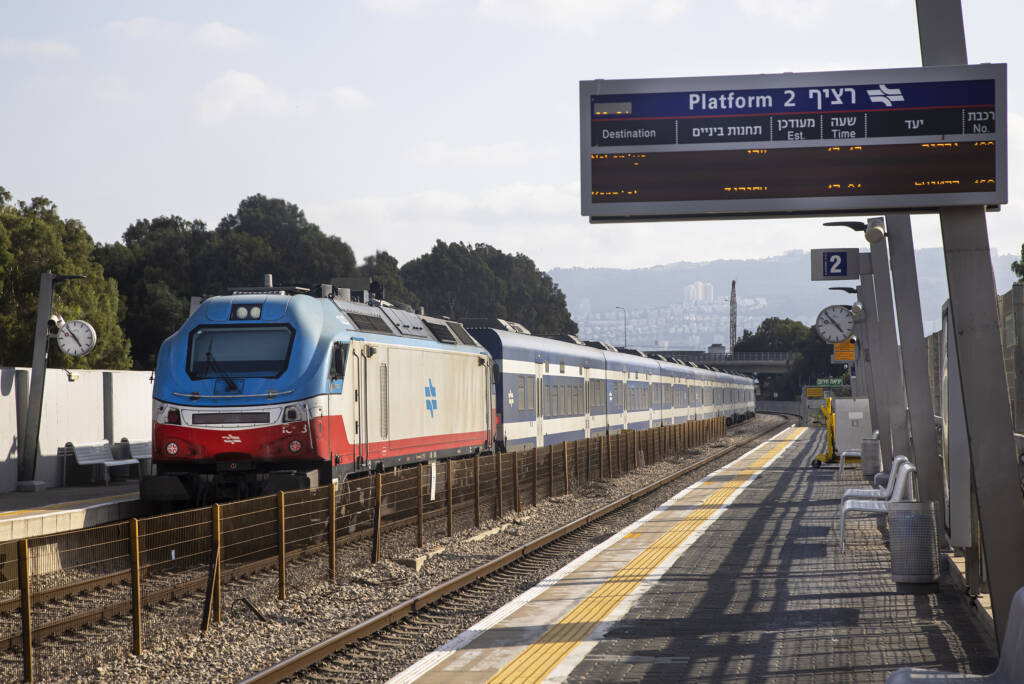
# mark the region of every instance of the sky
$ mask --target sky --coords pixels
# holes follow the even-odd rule
[[[259,193],[296,203],[321,229],[350,243],[359,259],[383,248],[404,262],[429,250],[435,240],[486,242],[506,251],[527,253],[540,267],[644,267],[673,262],[758,257],[814,247],[864,246],[855,233],[822,228],[819,218],[591,225],[580,213],[578,81],[593,79],[699,76],[920,66],[914,0],[366,0],[294,2],[23,2],[0,0],[0,119],[4,130],[0,156],[0,184],[22,201],[42,194],[55,202],[64,217],[79,218],[97,242],[114,242],[134,220],[172,214],[205,221],[211,229],[245,197]],[[1008,63],[1010,204],[988,218],[990,242],[999,252],[1019,254],[1024,236],[1024,193],[1014,181],[1024,162],[1024,98],[1016,65],[1023,52],[1024,3],[1008,0],[963,0],[969,61]],[[916,246],[940,246],[937,216],[913,217]]]

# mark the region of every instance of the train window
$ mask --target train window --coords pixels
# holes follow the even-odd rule
[[[520,375],[518,378],[517,405],[520,411],[526,409],[525,405],[526,377]]]
[[[330,375],[331,379],[340,379],[344,377],[345,368],[347,360],[348,348],[348,344],[339,342],[334,344],[331,371]]]
[[[253,325],[208,326],[198,328],[192,332],[189,346],[187,372],[192,379],[239,377],[251,377],[270,378],[279,377],[287,368],[294,332],[290,326],[278,325]]]
[[[535,406],[535,384],[532,378],[527,378],[526,387],[526,403],[525,408],[528,410],[534,410]]]
[[[562,361],[560,361],[560,372],[563,373],[565,372],[565,364],[564,360]]]

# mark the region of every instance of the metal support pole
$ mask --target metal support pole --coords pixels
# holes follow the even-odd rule
[[[31,617],[31,595],[28,544],[27,539],[21,539],[18,543],[19,586],[20,590],[22,626],[23,676],[25,682],[33,682],[32,630]]]
[[[382,525],[382,479],[383,475],[379,473],[376,478],[375,508],[374,527],[374,535],[371,553],[371,563],[378,563],[381,559]]]
[[[38,443],[49,343],[48,324],[52,311],[53,284],[56,275],[48,272],[41,274],[32,362],[28,410],[25,422],[25,433],[22,438],[24,446],[21,452],[22,459],[19,463],[19,482],[31,482],[35,480],[36,466],[38,454]]]
[[[423,473],[424,467],[422,463],[417,467],[417,547],[423,548],[424,544],[424,521],[423,498]]]
[[[328,542],[329,564],[329,579],[333,582],[336,578],[336,566],[337,558],[336,554],[337,532],[337,501],[338,485],[336,481],[332,481],[330,485],[329,494],[328,516],[329,516],[328,532],[329,538]]]
[[[911,224],[909,214],[886,215],[886,228],[899,333],[905,385],[909,407],[912,458],[916,468],[921,501],[935,501],[936,530],[946,529],[943,501],[942,467],[939,460],[928,373],[927,350],[924,335]]]
[[[1002,646],[1013,595],[1024,583],[1024,546],[1019,538],[1024,521],[1024,500],[1021,495],[1017,458],[1015,453],[998,327],[995,290],[984,207],[949,207],[939,210],[950,300],[953,312],[958,358],[973,479],[976,487],[980,530],[991,592],[991,601],[998,643]],[[917,13],[923,65],[928,66],[968,63],[960,0],[917,0]]]
[[[521,498],[519,476],[519,463],[518,452],[513,452],[513,476],[514,488],[515,510],[517,513],[521,512]]]
[[[140,556],[138,519],[132,518],[130,522],[130,563],[132,624],[133,628],[132,651],[133,655],[142,655],[142,613]]]
[[[879,437],[881,453],[884,469],[888,472],[894,456],[892,449],[892,434],[889,405],[889,385],[887,381],[879,339],[879,335],[874,280],[869,267],[865,269],[866,262],[870,264],[870,256],[862,253],[861,284],[860,290],[868,339],[867,356],[872,370],[874,394],[870,398],[870,403],[875,406],[876,427],[879,431]]]
[[[454,489],[452,461],[450,459],[446,461],[447,467],[446,473],[447,493],[447,537],[453,536],[454,530],[454,518],[453,493]]]
[[[286,600],[287,596],[286,587],[286,523],[285,492],[279,490],[277,499],[278,507],[278,555],[279,577],[279,600]]]
[[[500,519],[503,512],[502,487],[502,461],[501,454],[500,452],[496,454],[496,511],[495,518]]]
[[[566,496],[569,492],[569,463],[567,446],[567,442],[563,442],[563,464],[564,486],[564,493]]]
[[[480,516],[480,466],[479,461],[480,457],[479,452],[474,458],[474,479],[475,483],[474,504],[475,511],[474,514],[474,526],[479,528],[481,523]]]
[[[889,389],[889,418],[891,427],[893,456],[904,455],[911,457],[907,423],[906,397],[899,346],[897,339],[892,290],[890,281],[888,249],[884,240],[871,243],[871,258],[875,292],[876,312],[879,325],[879,348],[883,353],[883,362]],[[869,227],[873,222],[881,223],[882,219],[868,219]]]
[[[221,515],[220,504],[213,504],[212,508],[211,525],[213,548],[215,563],[213,594],[213,618],[216,623],[220,624],[222,615],[222,594],[221,590],[222,582],[221,574],[222,558]]]

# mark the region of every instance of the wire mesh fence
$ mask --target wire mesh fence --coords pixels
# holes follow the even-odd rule
[[[334,575],[336,544],[368,541],[373,562],[481,525],[485,521],[581,490],[591,483],[617,478],[671,454],[725,436],[724,417],[638,431],[628,431],[501,454],[480,454],[459,460],[434,462],[312,489],[299,490],[12,542],[0,545],[0,676],[4,681],[31,680],[31,648],[24,634],[31,634],[33,643],[105,620],[110,628],[124,632],[126,649],[139,653],[149,645],[144,627],[144,608],[169,599],[205,592],[204,624],[219,620],[221,583],[277,566],[280,598],[288,596],[287,563],[299,555],[328,555],[331,579]],[[387,533],[399,531],[386,546],[383,541]]]

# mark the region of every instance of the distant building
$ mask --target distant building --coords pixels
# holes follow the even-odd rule
[[[726,354],[726,348],[723,344],[719,343],[712,343],[707,349],[707,354]]]
[[[689,303],[693,303],[714,302],[714,288],[712,284],[708,282],[697,281],[688,285],[684,289],[684,300]]]

